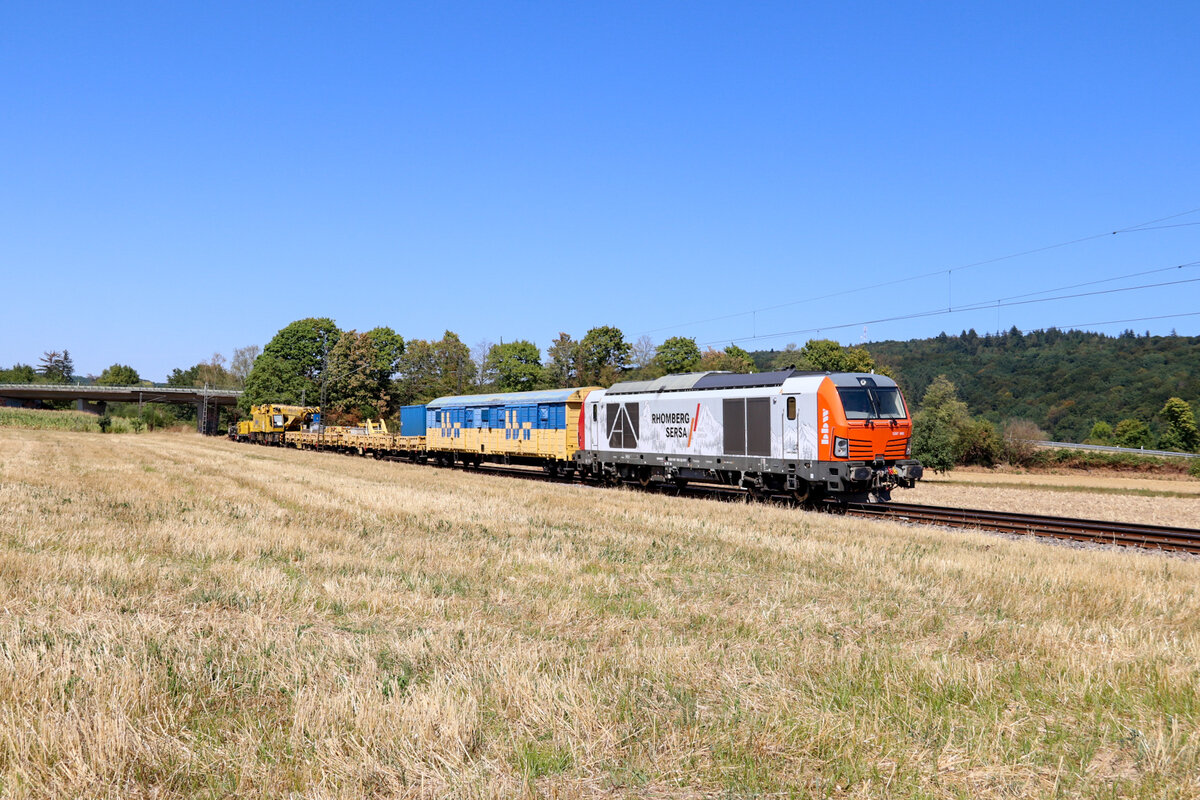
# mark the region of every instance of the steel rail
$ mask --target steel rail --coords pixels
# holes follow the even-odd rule
[[[1200,529],[1016,513],[899,503],[853,503],[846,506],[846,513],[954,527],[973,528],[1086,542],[1196,553],[1200,553]]]

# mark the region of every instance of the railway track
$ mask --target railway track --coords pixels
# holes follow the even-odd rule
[[[953,527],[969,528],[1090,543],[1175,551],[1200,554],[1200,529],[1195,529],[1005,512],[888,502],[878,503],[823,504],[831,512]],[[730,500],[749,497],[744,491],[727,487],[704,487],[692,485],[680,490],[667,488],[661,490],[674,494]],[[498,474],[515,474],[513,470],[501,467],[488,470]],[[524,477],[539,477],[537,472],[522,471]],[[785,497],[779,497],[772,500],[789,502]]]
[[[969,528],[1081,542],[1200,554],[1200,529],[1183,528],[948,507],[918,505],[902,503],[843,503],[826,502],[814,507],[833,513],[840,513],[951,527]],[[725,501],[741,501],[751,499],[744,489],[691,484],[684,488],[664,487],[645,487],[650,491]],[[485,464],[470,471],[552,482],[575,483],[573,478],[550,476],[538,468]],[[785,503],[794,502],[783,496],[762,498]],[[638,488],[637,483],[628,483],[629,488]]]
[[[1092,543],[1167,550],[1200,554],[1200,529],[1183,528],[1047,516],[1028,514],[894,503],[864,504],[847,504],[846,513],[927,524],[980,529]]]

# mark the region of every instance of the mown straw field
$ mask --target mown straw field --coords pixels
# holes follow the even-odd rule
[[[0,440],[0,797],[889,797],[1196,797],[1200,790],[1200,562],[1141,553],[1083,550],[988,535],[905,527],[780,508],[581,488],[165,434],[121,437],[5,428]]]

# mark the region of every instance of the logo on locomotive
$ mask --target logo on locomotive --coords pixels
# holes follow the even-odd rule
[[[632,449],[637,448],[640,431],[640,403],[608,403],[606,408],[607,426],[607,435],[610,449]]]

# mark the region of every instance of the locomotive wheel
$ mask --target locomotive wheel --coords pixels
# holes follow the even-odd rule
[[[791,492],[791,496],[794,501],[800,504],[808,503],[812,498],[811,485],[806,481],[799,481],[796,489]]]
[[[649,487],[652,481],[652,477],[650,469],[647,467],[642,467],[638,474],[637,479],[640,486],[644,488]]]

